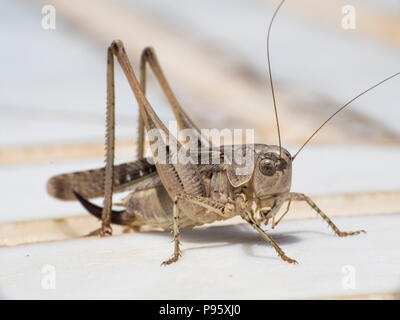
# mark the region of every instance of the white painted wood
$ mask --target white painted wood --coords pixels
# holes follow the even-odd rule
[[[261,299],[331,297],[400,291],[399,242],[400,215],[335,219],[338,225],[345,230],[365,228],[369,233],[355,237],[336,238],[322,220],[313,220],[284,222],[271,234],[288,255],[298,260],[299,264],[291,265],[282,262],[271,247],[249,226],[245,225],[194,230],[182,233],[184,251],[181,261],[168,267],[160,267],[160,263],[172,254],[171,234],[165,233],[137,233],[100,239],[82,239],[9,248],[1,248],[0,298],[79,298],[188,299]],[[41,273],[47,265],[55,267],[56,290],[44,290],[40,284],[46,275]],[[342,283],[346,275],[343,271],[346,265],[355,271],[355,289],[344,289]]]

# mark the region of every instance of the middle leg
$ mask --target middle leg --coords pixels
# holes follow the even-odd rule
[[[179,217],[179,213],[178,202],[183,200],[197,205],[205,209],[213,212],[224,218],[228,217],[233,213],[234,207],[232,203],[224,203],[204,197],[198,196],[193,196],[187,193],[183,193],[177,195],[174,200],[173,213],[173,223],[172,225],[174,237],[174,251],[173,255],[170,259],[163,262],[162,265],[168,265],[173,263],[177,261],[181,255],[180,246],[180,240]]]

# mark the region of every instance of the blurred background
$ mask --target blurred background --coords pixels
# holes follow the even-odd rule
[[[2,0],[0,4],[1,71],[0,84],[0,192],[1,196],[0,223],[4,223],[3,233],[12,223],[48,218],[65,218],[86,214],[78,204],[51,199],[46,192],[46,182],[52,175],[103,166],[106,99],[106,49],[115,38],[123,41],[135,70],[138,70],[141,51],[147,46],[153,46],[166,75],[182,106],[201,128],[250,128],[255,130],[256,142],[274,144],[278,143],[267,69],[266,49],[267,27],[279,1],[275,0],[59,0]],[[364,90],[400,70],[400,1],[396,0],[300,0],[288,0],[278,14],[271,32],[271,61],[283,143],[292,153],[338,108]],[[400,77],[396,77],[355,101],[350,107],[333,119],[299,155],[294,164],[293,191],[320,196],[376,192],[374,213],[400,211]],[[138,111],[136,101],[120,68],[116,63],[117,162],[134,160],[135,156]],[[173,119],[168,104],[152,74],[148,73],[148,98],[164,122]],[[54,25],[51,17],[48,5],[55,9]],[[389,198],[379,198],[380,194],[390,194]],[[362,210],[356,205],[353,211]]]

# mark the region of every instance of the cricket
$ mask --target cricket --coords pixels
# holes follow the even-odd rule
[[[291,192],[292,165],[297,156],[316,134],[336,115],[361,96],[394,77],[398,76],[400,72],[395,73],[364,91],[346,103],[334,113],[310,136],[293,156],[282,146],[277,107],[272,77],[269,44],[271,29],[275,17],[285,1],[283,0],[276,9],[269,24],[267,39],[267,60],[279,145],[251,144],[214,146],[201,132],[198,127],[180,105],[171,88],[158,61],[155,51],[150,46],[144,49],[141,56],[140,75],[138,80],[130,63],[122,41],[118,40],[112,42],[107,51],[107,101],[106,124],[106,165],[102,168],[57,175],[49,179],[47,189],[51,196],[61,200],[78,200],[88,212],[101,220],[100,228],[90,233],[90,236],[112,236],[111,224],[118,224],[134,229],[146,226],[172,231],[174,238],[174,249],[172,257],[161,264],[168,265],[178,261],[181,256],[180,241],[180,229],[190,229],[202,225],[239,216],[253,228],[274,248],[281,259],[289,263],[298,263],[295,259],[289,257],[263,228],[263,225],[275,228],[288,212],[292,201],[304,201],[320,216],[339,237],[343,237],[365,233],[365,230],[349,231],[341,231],[331,220],[306,194]],[[137,161],[114,165],[115,145],[115,117],[114,62],[115,57],[121,66],[139,106]],[[167,98],[180,130],[188,129],[194,132],[197,148],[187,149],[182,141],[172,135],[157,115],[146,97],[146,66],[149,65]],[[160,146],[164,148],[167,158],[170,159],[180,152],[190,152],[193,161],[187,163],[154,161],[158,156]],[[145,157],[145,131],[149,134],[153,129],[163,133],[161,138],[149,141],[152,157]],[[232,152],[245,158],[250,157],[250,170],[242,174],[243,162],[229,156]],[[129,192],[121,203],[113,203],[113,193]],[[88,199],[104,197],[103,208],[92,203]],[[278,217],[278,213],[285,204],[287,209]],[[211,160],[205,163],[197,159],[207,157]],[[113,205],[122,206],[123,210],[113,210]],[[171,148],[171,142],[176,144],[178,148]]]

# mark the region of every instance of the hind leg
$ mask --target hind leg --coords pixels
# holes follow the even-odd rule
[[[97,235],[102,237],[112,235],[111,221],[112,207],[113,184],[114,170],[115,140],[115,100],[114,77],[114,59],[111,47],[109,47],[107,53],[107,101],[106,124],[106,155],[105,180],[104,184],[105,188],[104,193],[104,206],[102,210],[101,221],[101,227],[98,229],[88,234],[88,236]]]
[[[191,129],[198,139],[198,146],[207,146],[212,144],[206,137],[202,136],[201,132],[192,120],[183,109],[174,94],[166,78],[153,48],[148,47],[143,50],[141,57],[140,72],[140,85],[144,94],[146,94],[146,65],[148,63],[156,78],[160,85],[162,90],[166,97],[169,103],[180,130],[187,129]],[[138,141],[137,156],[140,160],[144,155],[144,123],[143,119],[139,114],[138,133]]]

